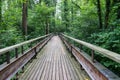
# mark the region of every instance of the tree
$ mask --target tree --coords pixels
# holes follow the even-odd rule
[[[97,13],[98,12],[99,24],[99,28],[102,29],[103,28],[102,19],[101,8],[101,4],[100,0],[97,0],[97,11],[98,9]]]
[[[105,22],[104,20],[105,24],[104,22],[104,28],[107,29],[108,27],[109,21],[109,17],[110,11],[111,1],[109,0],[105,0],[105,4],[106,2],[105,7],[106,8],[105,15]]]
[[[25,0],[23,1],[22,14],[22,24],[23,30],[23,34],[26,38],[27,34],[27,0]]]
[[[1,28],[2,16],[2,0],[0,0],[0,26]]]
[[[68,15],[69,11],[68,6],[68,0],[64,0],[64,8],[63,19],[66,30],[67,32],[69,25],[69,21],[68,17],[69,13]]]

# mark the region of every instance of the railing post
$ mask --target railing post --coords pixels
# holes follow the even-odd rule
[[[10,53],[8,51],[6,54],[6,61],[8,65],[10,62]]]
[[[22,68],[22,73],[24,73],[24,65]]]
[[[80,63],[80,69],[83,70],[84,70],[84,69]]]
[[[83,46],[80,44],[80,51],[82,51]]]
[[[0,55],[0,61],[2,61],[2,55]]]
[[[18,48],[15,48],[15,57],[18,58]]]
[[[92,62],[94,63],[95,62],[94,59],[94,50],[91,51]]]
[[[34,58],[36,58],[37,54],[36,47],[34,48],[35,56]]]
[[[24,54],[24,49],[22,45],[21,48],[21,53]]]
[[[73,53],[72,49],[73,51],[73,46],[71,44],[70,47],[71,57],[73,57],[74,59]]]
[[[70,52],[71,50],[71,55],[72,53],[72,48],[73,48],[71,44],[70,48],[71,48]]]
[[[19,79],[19,75],[17,71],[15,80],[18,80]]]

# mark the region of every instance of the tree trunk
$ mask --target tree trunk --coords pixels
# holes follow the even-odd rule
[[[49,23],[49,30],[50,32],[50,28],[53,27],[54,29],[54,34],[56,31],[56,26],[55,19],[53,20],[55,21],[51,20],[53,21]],[[57,0],[52,0],[51,2],[51,6],[56,6]],[[53,17],[55,18],[55,14],[56,10],[53,12],[52,13],[51,17]],[[51,19],[52,19],[53,18],[51,18]]]
[[[69,1],[65,0],[64,1],[64,16],[63,17],[65,18],[63,18],[66,30],[67,32],[68,28],[69,24],[68,25],[69,21],[67,15],[68,17],[68,6],[67,2]]]
[[[97,0],[97,6],[98,12],[99,24],[99,28],[102,29],[103,27],[102,21],[101,10],[101,4],[100,0]]]
[[[41,0],[39,0],[40,5],[41,4]]]
[[[46,30],[45,29],[46,34],[49,34],[49,23],[47,18],[46,19],[46,23],[45,28]]]
[[[73,16],[74,18],[73,14],[74,16],[74,11],[73,4],[71,6],[71,27],[73,27]],[[72,0],[71,3],[73,2]]]
[[[0,0],[0,26],[1,28],[2,16],[2,0]]]
[[[109,20],[110,8],[110,3],[111,1],[110,0],[106,0],[106,6],[105,19],[105,24],[104,22],[105,26],[104,28],[106,28],[104,29],[108,28]]]
[[[23,4],[22,15],[22,21],[23,33],[24,36],[27,36],[27,0],[24,0]]]
[[[120,5],[117,10],[117,19],[120,19]]]

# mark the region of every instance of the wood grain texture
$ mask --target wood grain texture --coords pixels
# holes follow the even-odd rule
[[[70,54],[66,51],[65,47],[62,42],[58,36],[54,36],[42,50],[37,56],[37,59],[33,60],[33,62],[29,64],[30,65],[26,67],[26,71],[22,74],[20,75],[19,80],[90,80],[90,79],[86,73],[84,71],[80,70],[80,66],[79,65],[75,60],[71,58]]]
[[[118,63],[120,63],[120,54],[107,50],[95,45],[85,42],[81,40],[76,39],[72,37],[62,34],[63,36],[72,40],[78,43],[91,49],[97,52],[98,52],[103,55],[114,61]]]

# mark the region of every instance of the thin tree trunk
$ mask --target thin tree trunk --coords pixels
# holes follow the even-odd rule
[[[46,20],[46,25],[45,29],[47,30],[45,30],[46,34],[49,34],[49,25],[47,17]]]
[[[56,27],[55,18],[53,22],[52,20],[50,24],[54,27],[54,34],[56,30],[55,31]],[[51,16],[51,17],[55,17],[55,11],[54,11]]]
[[[53,27],[54,27],[54,34],[56,31],[56,27],[55,18],[54,21],[50,22],[49,25],[49,31],[50,33],[50,28]],[[55,6],[56,7],[57,0],[52,0],[51,2],[51,6]],[[56,9],[54,12],[53,11],[51,16],[54,17],[55,17],[55,15]]]
[[[22,16],[22,21],[23,31],[23,35],[26,36],[27,36],[27,1],[25,0],[23,3]]]
[[[73,9],[73,3],[71,6],[71,27],[73,27],[73,18],[74,10],[73,12],[74,7]],[[72,0],[72,2],[73,2],[73,1]]]
[[[2,16],[2,0],[0,0],[0,26],[1,28]]]
[[[117,15],[117,19],[120,19],[120,5],[119,5],[118,4]],[[120,1],[120,0],[118,0],[117,4],[118,2],[120,4]]]
[[[108,28],[109,20],[110,8],[110,0],[106,0],[106,6],[105,19],[105,29]]]
[[[41,0],[39,0],[40,5],[41,4]]]
[[[68,17],[68,6],[67,2],[69,1],[65,0],[64,1],[64,14],[63,18],[64,16],[63,20],[64,18],[64,22],[66,29],[67,32],[68,28],[69,24],[68,26],[69,21],[67,15]]]
[[[100,0],[97,0],[97,6],[98,12],[99,24],[99,28],[102,29],[103,27],[102,21],[101,10],[101,4]]]

